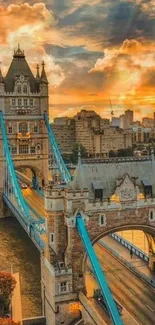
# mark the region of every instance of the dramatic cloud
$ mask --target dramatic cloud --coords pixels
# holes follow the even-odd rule
[[[64,77],[63,71],[59,65],[55,63],[54,57],[50,54],[46,53],[45,46],[51,34],[51,27],[54,20],[52,12],[46,8],[45,4],[41,3],[36,3],[32,5],[26,3],[20,4],[22,5],[12,4],[6,6],[0,5],[0,22],[1,26],[0,33],[0,55],[2,64],[2,68],[5,73],[9,63],[12,56],[13,51],[17,46],[18,42],[25,51],[28,60],[32,67],[43,60],[46,62],[46,66],[47,72],[49,78],[50,86],[57,86],[63,81]]]
[[[111,100],[116,115],[121,114],[125,108],[133,108],[138,118],[142,113],[150,116],[155,108],[154,91],[155,69],[154,65],[155,59],[155,43],[154,39],[155,33],[155,0],[149,0],[46,0],[42,1],[38,0],[0,0],[0,57],[4,74],[10,62],[14,48],[20,43],[21,48],[25,50],[26,57],[34,73],[36,64],[44,59],[50,85],[50,105],[52,118],[58,115],[63,116],[67,114],[72,115],[82,107],[95,109],[103,116],[110,114],[109,96]]]

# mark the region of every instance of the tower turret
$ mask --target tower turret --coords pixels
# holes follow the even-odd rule
[[[42,70],[40,80],[40,86],[41,102],[41,110],[43,114],[45,110],[46,111],[48,115],[48,105],[49,107],[48,102],[48,83],[47,76],[45,70],[45,64],[43,60],[42,65]]]
[[[3,112],[4,108],[4,100],[5,88],[5,84],[1,69],[0,67],[0,110],[2,110]]]
[[[43,60],[42,64],[42,68],[41,79],[41,83],[48,84],[47,76],[45,70],[45,64]]]

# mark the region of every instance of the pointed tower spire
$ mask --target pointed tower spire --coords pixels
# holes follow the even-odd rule
[[[42,69],[41,78],[41,82],[48,84],[48,82],[45,70],[45,64],[43,60],[42,65]]]
[[[39,81],[40,77],[39,66],[38,63],[36,68],[37,70],[36,79],[38,79]]]
[[[4,84],[4,80],[1,69],[1,61],[0,63],[0,84]]]
[[[18,43],[18,49],[16,50],[14,50],[14,58],[18,59],[25,58],[24,51],[23,52],[20,48],[20,46]]]

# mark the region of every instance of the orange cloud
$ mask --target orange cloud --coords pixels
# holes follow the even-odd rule
[[[54,21],[53,15],[51,11],[49,11],[43,3],[37,3],[33,5],[29,5],[28,2],[20,5],[14,4],[7,6],[9,7],[0,6],[0,23],[1,27],[0,32],[0,59],[2,63],[2,70],[6,73],[13,52],[18,43],[20,43],[20,47],[25,50],[27,60],[33,68],[39,61],[40,63],[43,59],[46,63],[46,71],[47,69],[50,85],[51,86],[58,86],[64,79],[64,75],[63,71],[59,65],[55,63],[54,59],[52,54],[47,54],[45,49],[45,45],[50,37],[51,33],[51,26]]]

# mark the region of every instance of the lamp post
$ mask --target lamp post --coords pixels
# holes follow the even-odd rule
[[[133,246],[134,235],[134,231],[132,229],[132,244]]]

